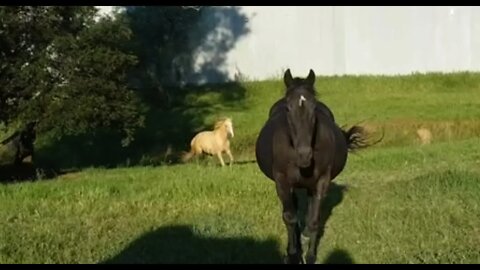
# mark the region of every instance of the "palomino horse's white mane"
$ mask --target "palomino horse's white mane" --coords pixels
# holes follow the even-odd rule
[[[225,126],[224,124],[227,124],[226,129],[227,127],[227,133],[234,137],[234,133],[232,125],[232,119],[230,118],[224,118],[216,122],[214,126],[214,130],[217,130]]]

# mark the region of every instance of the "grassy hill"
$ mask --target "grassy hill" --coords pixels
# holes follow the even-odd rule
[[[261,174],[254,160],[254,143],[259,130],[266,119],[270,105],[282,95],[282,81],[269,81],[199,87],[174,102],[170,111],[150,110],[146,126],[132,146],[123,149],[111,138],[105,136],[72,138],[53,144],[47,138],[39,139],[39,163],[77,171],[42,181],[0,184],[0,263],[235,263],[279,263],[286,247],[286,231],[281,218],[280,204],[275,194],[274,184]],[[456,73],[401,76],[352,76],[318,77],[316,86],[320,99],[329,105],[340,125],[363,124],[376,135],[385,130],[385,138],[381,143],[349,157],[346,169],[336,180],[325,205],[326,227],[320,244],[318,263],[480,263],[480,73]],[[174,162],[178,153],[186,149],[193,133],[209,128],[220,116],[232,116],[236,135],[232,142],[232,151],[238,162],[231,167],[220,168],[215,157],[183,165]],[[428,129],[432,136],[431,143],[422,145],[416,132],[421,128]]]

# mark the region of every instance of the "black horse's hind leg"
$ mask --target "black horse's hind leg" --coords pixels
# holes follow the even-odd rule
[[[288,235],[288,240],[287,255],[285,259],[285,263],[294,264],[304,263],[303,261],[302,254],[300,238],[300,229],[297,216],[296,209],[296,198],[292,188],[288,185],[283,184],[281,180],[276,183],[276,190],[283,207],[282,214],[283,220],[287,229]]]
[[[317,254],[317,250],[319,242],[319,231],[324,228],[320,228],[320,216],[321,206],[324,199],[326,195],[330,181],[330,170],[327,171],[329,172],[322,176],[317,183],[316,189],[313,193],[310,199],[305,230],[302,236],[306,238],[308,245],[308,250],[306,256],[306,264],[313,264],[316,262]]]
[[[22,164],[24,158],[22,154],[22,150],[20,145],[17,145],[16,148],[14,163],[15,166],[18,166]]]

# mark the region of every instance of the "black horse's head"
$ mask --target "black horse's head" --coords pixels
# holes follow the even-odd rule
[[[312,161],[313,151],[313,143],[316,125],[315,109],[316,105],[315,92],[314,87],[315,75],[312,69],[306,78],[293,78],[289,69],[288,68],[284,75],[284,81],[286,88],[287,118],[291,139],[296,152],[296,164],[300,167],[309,167]]]

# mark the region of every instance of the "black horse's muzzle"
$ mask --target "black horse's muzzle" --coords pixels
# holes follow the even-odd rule
[[[313,154],[312,148],[310,147],[299,147],[299,148],[297,151],[297,166],[304,168],[308,167],[311,165]]]

